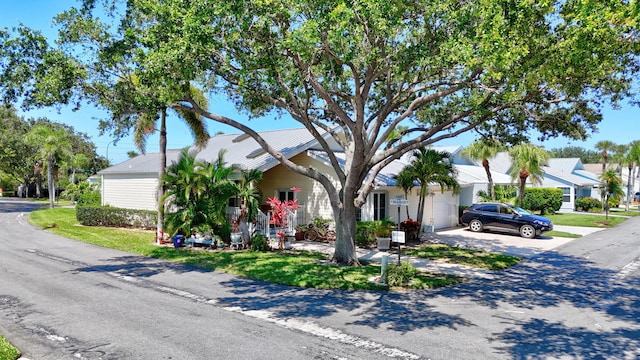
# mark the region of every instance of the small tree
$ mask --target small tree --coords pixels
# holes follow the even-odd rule
[[[162,201],[168,201],[171,205],[171,210],[166,216],[167,228],[172,235],[180,231],[187,235],[191,234],[193,229],[204,226],[212,229],[223,235],[229,233],[229,228],[226,217],[226,209],[229,199],[237,194],[236,187],[228,176],[234,171],[234,167],[224,167],[223,152],[219,154],[218,159],[213,163],[196,161],[194,156],[189,154],[188,150],[184,150],[180,159],[177,163],[169,167],[163,179],[163,183],[168,190]]]
[[[624,193],[622,187],[622,181],[619,176],[615,169],[609,169],[603,173],[600,177],[601,181],[601,188],[604,201],[603,205],[606,213],[606,217],[608,220],[609,209],[610,207],[609,202],[610,198],[619,197]]]
[[[524,195],[527,179],[531,178],[532,183],[536,184],[541,181],[544,173],[543,168],[549,157],[549,153],[537,146],[527,143],[517,145],[510,149],[509,152],[513,162],[510,172],[512,179],[519,179],[519,189],[518,204],[522,208]]]
[[[47,179],[49,194],[49,204],[50,208],[54,208],[55,194],[54,167],[56,166],[56,160],[69,157],[71,153],[71,148],[69,140],[64,129],[58,128],[56,129],[43,124],[40,124],[33,127],[25,137],[25,142],[38,148],[38,156],[46,163]]]
[[[494,185],[491,173],[489,161],[488,159],[493,157],[505,147],[498,141],[486,138],[482,138],[481,140],[477,140],[473,142],[461,152],[466,156],[473,160],[481,160],[487,176],[488,184],[488,190],[491,201],[496,199],[494,188]]]
[[[395,178],[400,180],[397,185],[403,187],[405,193],[414,186],[419,186],[419,196],[416,220],[422,223],[426,202],[426,198],[429,193],[429,188],[430,184],[438,184],[443,192],[446,189],[451,189],[455,192],[459,190],[459,185],[455,177],[456,173],[455,169],[451,161],[451,154],[447,152],[440,152],[422,147],[413,153],[413,159],[412,163],[404,168]]]

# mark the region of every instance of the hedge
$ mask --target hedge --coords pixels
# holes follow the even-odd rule
[[[76,218],[82,225],[89,226],[125,227],[130,227],[148,229],[152,230],[156,228],[157,220],[157,212],[148,210],[139,210],[108,207],[85,206],[76,208]]]
[[[591,212],[595,211],[596,212],[600,212],[602,208],[602,203],[600,200],[590,197],[581,197],[575,200],[575,210],[578,211]]]
[[[523,200],[523,208],[533,211],[540,211],[541,214],[552,214],[561,209],[563,197],[563,191],[559,188],[526,188]]]

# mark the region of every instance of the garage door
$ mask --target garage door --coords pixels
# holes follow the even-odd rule
[[[430,218],[425,219],[427,224],[431,222],[431,218],[433,218],[433,222],[435,229],[448,228],[457,225],[458,221],[458,195],[452,195],[452,192],[446,192],[443,194],[438,192],[434,195],[427,198],[427,208],[431,208],[434,210],[426,215]]]

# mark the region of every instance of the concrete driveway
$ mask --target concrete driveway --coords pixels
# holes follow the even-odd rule
[[[429,241],[439,243],[443,243],[455,246],[473,248],[522,257],[530,257],[548,251],[565,244],[578,239],[571,238],[555,237],[543,235],[533,239],[528,239],[515,235],[488,231],[477,233],[470,231],[468,227],[457,227],[449,229],[440,230],[435,233],[424,234],[423,239]],[[554,230],[576,234],[585,235],[602,229],[594,228],[559,226],[554,226]]]

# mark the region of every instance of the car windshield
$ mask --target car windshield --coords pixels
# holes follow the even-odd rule
[[[517,212],[518,214],[523,215],[532,215],[529,212],[523,209],[518,207],[514,207],[514,208]]]

